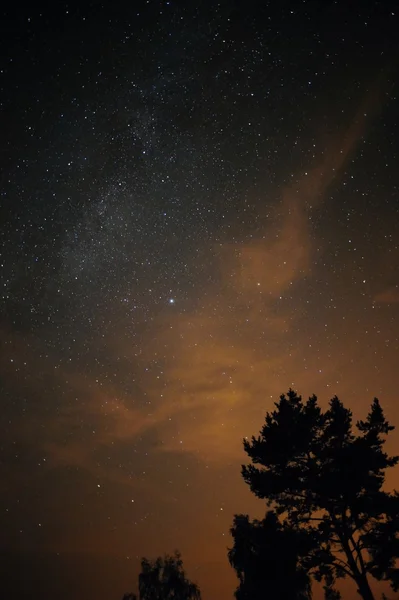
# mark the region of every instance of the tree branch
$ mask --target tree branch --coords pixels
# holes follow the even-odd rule
[[[358,582],[360,578],[360,572],[357,564],[353,556],[353,553],[349,545],[347,531],[340,531],[341,528],[335,517],[331,514],[331,518],[334,525],[342,547],[347,559],[347,564],[352,573],[351,578]],[[342,525],[344,530],[348,530],[345,524],[345,519],[343,514],[343,521]]]
[[[350,569],[347,562],[337,557],[334,557],[334,562],[337,561],[340,563],[339,569],[340,567],[350,578],[354,579],[354,576]]]
[[[303,517],[305,518],[298,519],[298,523],[312,521],[322,522],[324,520],[323,518],[309,517]]]
[[[356,562],[358,562],[360,567],[361,572],[364,574],[366,573],[365,565],[362,554],[362,548],[358,546],[358,545],[355,541],[352,534],[350,534],[350,538],[353,545],[356,551]]]

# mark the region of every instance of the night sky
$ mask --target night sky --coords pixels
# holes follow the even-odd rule
[[[398,13],[393,2],[321,1],[136,2],[65,4],[11,3],[1,19],[0,214],[1,255],[0,268],[0,536],[2,592],[10,586],[17,598],[117,600],[135,587],[140,558],[180,549],[189,577],[199,582],[205,600],[230,600],[237,581],[227,559],[233,515],[241,511],[261,518],[266,506],[252,497],[239,472],[246,460],[241,438],[257,433],[274,401],[291,386],[305,396],[317,394],[323,407],[335,393],[362,418],[376,395],[391,421],[399,426],[399,198]],[[393,433],[390,450],[399,451],[399,434]],[[389,483],[399,486],[398,472]]]

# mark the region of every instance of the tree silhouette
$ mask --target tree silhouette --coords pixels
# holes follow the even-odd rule
[[[317,580],[325,582],[326,598],[336,598],[337,594],[333,586],[337,578],[350,577],[355,581],[359,593],[364,600],[374,600],[368,576],[387,581],[396,592],[399,588],[399,570],[396,566],[396,560],[399,556],[399,496],[397,492],[388,493],[382,490],[386,469],[397,464],[399,457],[389,457],[383,450],[387,434],[394,429],[386,420],[378,400],[374,400],[366,420],[357,422],[357,432],[353,433],[352,414],[336,396],[332,399],[327,410],[322,412],[315,395],[304,402],[291,388],[287,395],[282,395],[273,412],[268,413],[259,437],[244,441],[244,447],[253,464],[242,467],[242,475],[256,496],[266,500],[268,507],[272,505],[285,526],[306,535],[310,544],[308,552],[299,557],[299,564]]]
[[[306,570],[299,562],[299,556],[310,551],[309,539],[305,532],[299,532],[288,527],[280,522],[275,512],[269,511],[263,520],[250,522],[248,515],[236,515],[231,532],[235,544],[228,554],[229,560],[236,572],[240,582],[235,594],[237,600],[263,600],[267,596],[284,600],[307,600],[311,598],[311,585],[310,578]]]
[[[166,555],[153,560],[142,558],[141,563],[141,571],[138,578],[139,596],[139,600],[201,600],[201,596],[199,588],[196,584],[187,579],[183,566],[183,562],[179,552],[175,551],[174,556]],[[136,600],[135,594],[125,594],[123,600]]]

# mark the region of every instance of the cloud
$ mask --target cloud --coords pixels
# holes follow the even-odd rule
[[[383,290],[377,294],[374,299],[374,302],[380,304],[394,304],[399,303],[399,286],[393,286]]]
[[[280,297],[295,295],[295,285],[311,274],[314,252],[310,217],[313,209],[322,203],[328,187],[344,168],[366,131],[367,121],[380,105],[379,94],[382,82],[377,82],[367,95],[350,125],[321,156],[318,164],[296,177],[291,185],[284,188],[274,215],[264,220],[264,231],[249,243],[239,244],[227,243],[218,248],[220,283],[206,292],[195,313],[182,315],[163,325],[157,324],[156,342],[149,347],[155,353],[158,346],[166,350],[165,381],[158,415],[167,410],[169,419],[174,419],[177,434],[165,436],[164,450],[175,450],[180,444],[186,451],[196,453],[206,460],[220,461],[233,460],[242,454],[241,437],[252,433],[270,404],[287,385],[287,373],[297,373],[301,358],[288,342],[287,333],[291,332],[298,317],[296,313],[285,312],[279,303]],[[150,392],[155,397],[161,388]]]
[[[117,355],[126,357],[123,369],[142,373],[155,359],[162,367],[156,377],[142,378],[137,395],[82,374],[70,367],[61,367],[55,357],[49,357],[39,340],[7,334],[12,343],[5,348],[9,358],[11,349],[23,369],[26,362],[30,370],[22,378],[12,362],[3,362],[3,371],[21,393],[28,388],[38,397],[43,396],[50,407],[51,390],[64,389],[63,397],[54,399],[54,407],[34,413],[25,424],[12,434],[37,440],[48,456],[50,466],[75,466],[102,477],[115,478],[128,484],[132,476],[102,464],[97,457],[99,450],[130,442],[134,443],[152,431],[155,452],[182,452],[194,454],[203,461],[221,463],[235,459],[242,455],[241,437],[252,433],[276,396],[291,383],[286,374],[297,372],[300,356],[290,343],[287,334],[294,330],[299,315],[296,311],[285,309],[281,299],[295,296],[297,284],[311,275],[314,249],[311,221],[312,211],[322,203],[329,185],[345,166],[365,132],[367,120],[379,104],[377,84],[367,96],[348,129],[323,151],[314,166],[292,178],[291,184],[284,187],[274,213],[265,218],[262,231],[249,242],[234,244],[229,240],[214,248],[220,276],[218,281],[200,290],[196,308],[190,312],[173,314],[167,310],[147,329],[137,355],[115,332],[108,345]],[[377,295],[375,302],[399,302],[398,289],[392,288]]]

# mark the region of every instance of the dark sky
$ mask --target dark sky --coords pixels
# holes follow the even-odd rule
[[[399,425],[398,383],[399,250],[398,13],[393,2],[304,1],[252,2],[148,2],[81,3],[79,10],[67,3],[11,3],[1,17],[0,162],[1,166],[0,443],[0,543],[3,592],[10,585],[16,598],[112,600],[135,587],[139,558],[181,549],[189,576],[199,582],[205,600],[231,598],[236,578],[226,559],[234,512],[262,516],[264,505],[252,498],[239,473],[245,458],[241,439],[259,431],[266,411],[290,385],[306,396],[316,392],[323,406],[335,394],[362,416],[377,395],[390,419]],[[394,436],[393,450],[399,451],[399,438]]]

